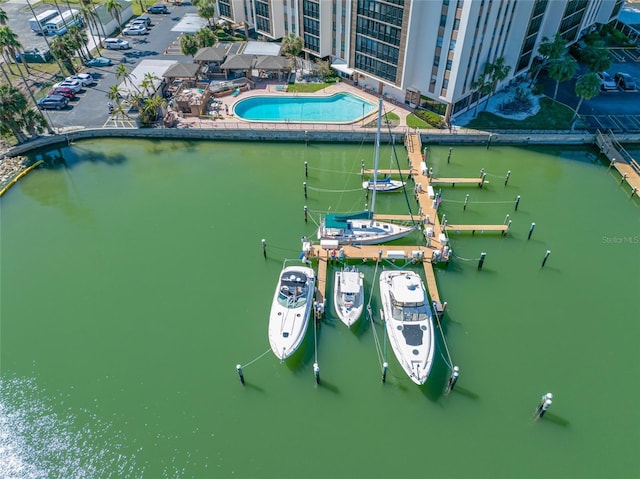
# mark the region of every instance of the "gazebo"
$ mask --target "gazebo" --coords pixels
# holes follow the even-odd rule
[[[288,76],[291,71],[291,66],[292,60],[288,58],[280,56],[258,56],[254,63],[254,69],[258,70],[258,78],[274,78],[281,80],[288,77]]]
[[[239,77],[248,77],[253,66],[254,60],[253,55],[238,54],[230,56],[220,66],[221,69],[225,71],[227,79]]]
[[[218,43],[211,47],[206,47],[199,49],[197,53],[194,56],[194,61],[201,65],[202,69],[201,70],[202,74],[208,76],[215,76],[219,75],[224,76],[224,73],[220,70],[220,66],[227,57],[231,44],[222,42],[224,43]]]

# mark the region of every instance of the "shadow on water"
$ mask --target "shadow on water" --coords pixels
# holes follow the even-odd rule
[[[37,160],[43,160],[46,166],[51,169],[61,169],[59,168],[71,169],[77,164],[87,161],[92,162],[101,162],[108,165],[119,165],[127,162],[127,157],[121,154],[106,154],[91,150],[86,149],[74,143],[69,146],[55,149],[51,149],[45,152],[38,150],[34,153],[33,157]]]
[[[571,424],[570,423],[569,421],[555,414],[548,412],[543,416],[544,417],[537,419],[540,420],[547,421],[555,424],[560,426],[567,427]]]

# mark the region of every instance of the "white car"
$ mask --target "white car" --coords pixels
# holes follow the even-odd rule
[[[80,73],[66,78],[65,81],[76,81],[80,82],[82,86],[87,86],[91,85],[95,82],[93,78],[90,74],[82,73]]]
[[[131,24],[131,25],[123,29],[122,32],[123,35],[146,35],[148,32],[145,26],[141,24]]]
[[[606,72],[599,72],[597,74],[600,80],[602,90],[607,91],[617,90],[617,85],[613,78]]]
[[[117,50],[127,49],[131,48],[128,41],[118,38],[107,38],[104,42],[106,48],[109,49],[119,49]]]
[[[64,81],[57,83],[53,85],[53,88],[67,87],[68,88],[75,93],[77,93],[82,90],[83,86],[83,85],[80,81],[72,79],[65,79]]]

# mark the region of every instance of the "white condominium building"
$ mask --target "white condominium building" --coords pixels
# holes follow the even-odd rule
[[[301,36],[304,43],[303,51],[308,59],[327,59],[342,75],[381,94],[409,104],[420,104],[450,119],[474,106],[479,99],[477,83],[485,66],[502,58],[509,71],[503,82],[507,83],[515,77],[526,75],[534,63],[540,43],[559,34],[570,44],[578,40],[584,32],[599,24],[606,24],[616,19],[625,0],[217,0],[218,12],[222,18],[238,23],[244,23],[268,40],[279,40],[291,33]]]

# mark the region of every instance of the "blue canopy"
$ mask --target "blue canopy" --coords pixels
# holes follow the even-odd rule
[[[348,221],[352,220],[361,219],[372,219],[373,215],[371,211],[362,211],[354,213],[346,214],[327,214],[325,218],[325,228],[340,229],[344,229],[348,228]]]

